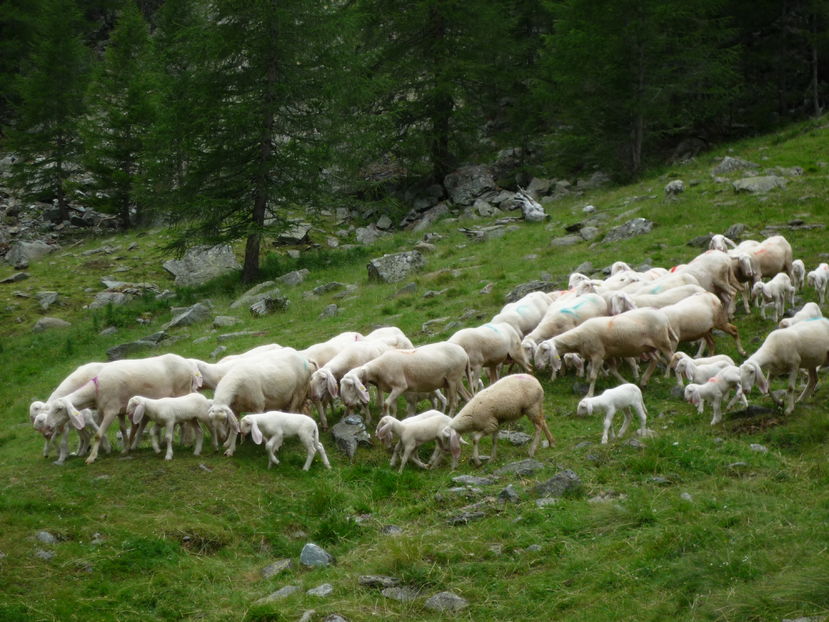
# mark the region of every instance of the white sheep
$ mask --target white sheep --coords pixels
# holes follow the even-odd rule
[[[326,468],[331,468],[326,452],[319,439],[319,432],[316,422],[310,417],[306,415],[279,411],[269,411],[262,413],[244,415],[238,423],[238,432],[244,435],[249,432],[254,443],[259,444],[266,440],[265,446],[268,457],[268,468],[279,463],[276,453],[282,445],[284,438],[297,436],[306,448],[307,456],[302,470],[308,471],[315,455],[319,453],[321,460]]]
[[[678,302],[695,294],[706,292],[701,286],[692,284],[687,284],[665,289],[657,285],[648,289],[649,293],[640,294],[625,292],[615,292],[609,298],[609,315],[615,315],[630,310],[644,307],[661,308]]]
[[[806,274],[805,263],[800,259],[796,259],[792,261],[791,274],[792,285],[794,286],[796,291],[800,291],[804,285]]]
[[[766,338],[762,346],[740,366],[741,384],[743,393],[748,394],[756,383],[762,393],[768,394],[768,381],[763,372],[764,367],[768,369],[769,373],[782,373],[788,376],[784,413],[789,414],[793,411],[795,402],[794,393],[799,370],[804,368],[808,373],[808,383],[796,401],[800,401],[808,397],[813,393],[817,383],[817,369],[829,360],[829,321],[825,318],[816,318],[800,322],[789,327],[774,330]]]
[[[577,414],[581,416],[590,415],[597,410],[605,413],[601,443],[607,445],[609,436],[613,438],[617,437],[612,428],[613,419],[617,410],[624,410],[624,420],[618,434],[619,439],[626,433],[632,419],[631,410],[635,410],[640,420],[639,436],[644,437],[652,435],[646,426],[647,418],[647,412],[640,388],[633,384],[627,383],[605,390],[601,395],[592,397],[585,397],[578,403]]]
[[[309,361],[315,363],[318,368],[324,365],[350,344],[363,340],[364,336],[361,333],[353,331],[347,331],[337,335],[322,343],[315,344],[299,351],[299,354]]]
[[[707,357],[701,357],[693,358],[685,352],[677,351],[672,357],[665,374],[666,379],[670,374],[671,368],[675,371],[679,387],[683,387],[684,384],[681,371],[684,367],[680,367],[680,362],[686,359],[692,361],[694,365],[708,365],[718,363],[724,365],[734,365],[734,361],[730,356],[723,354],[712,355]]]
[[[492,318],[491,323],[505,322],[509,323],[519,332],[522,337],[534,329],[542,319],[547,308],[552,302],[550,297],[542,292],[534,291],[524,296],[516,302],[507,304]]]
[[[479,449],[480,439],[486,435],[493,435],[491,460],[496,458],[498,429],[502,423],[515,420],[524,415],[528,417],[535,427],[534,437],[529,449],[529,455],[533,457],[543,432],[551,447],[555,442],[545,420],[543,409],[544,392],[538,380],[529,374],[515,374],[504,377],[476,394],[440,433],[444,443],[449,447],[453,457],[452,468],[456,467],[460,454],[460,435],[468,432],[472,432],[473,444],[473,462],[480,466]]]
[[[450,417],[435,409],[401,420],[388,416],[382,417],[378,423],[375,434],[378,439],[389,447],[395,435],[400,439],[394,448],[390,462],[390,466],[394,467],[399,459],[400,462],[400,474],[409,460],[421,468],[429,468],[437,465],[444,451],[448,453],[448,447],[443,447],[440,432],[452,421]],[[418,446],[431,441],[436,441],[435,448],[429,463],[423,463],[417,455],[416,450]]]
[[[237,363],[221,380],[214,393],[213,403],[208,412],[214,434],[219,435],[218,428],[226,422],[230,429],[224,445],[226,449],[225,455],[232,456],[235,450],[235,441],[240,427],[236,415],[245,412],[261,413],[269,409],[300,412],[305,401],[311,374],[316,370],[316,365],[292,348],[283,348],[255,357],[250,357]]]
[[[86,463],[90,464],[96,460],[101,441],[113,420],[118,416],[124,443],[124,453],[129,451],[130,443],[124,421],[124,415],[127,403],[132,396],[142,393],[148,397],[166,397],[182,395],[198,390],[203,379],[191,361],[175,354],[165,354],[160,356],[141,359],[120,360],[107,363],[101,367],[97,374],[82,386],[62,398],[47,403],[47,423],[54,429],[74,416],[77,421],[78,409],[95,408],[102,416],[100,427],[95,434]]]
[[[708,349],[713,353],[715,344],[712,333],[715,328],[721,330],[734,337],[738,353],[745,355],[737,327],[729,322],[727,310],[719,298],[713,294],[706,292],[692,295],[673,304],[662,307],[661,311],[668,317],[672,328],[680,342],[702,340],[697,355],[701,355],[707,345]]]
[[[412,349],[414,346],[402,330],[397,327],[391,326],[387,327],[382,327],[375,329],[364,337],[365,340],[374,340],[381,341],[397,349]]]
[[[742,298],[744,310],[747,314],[750,313],[751,289],[755,283],[761,279],[761,273],[760,268],[753,254],[749,253],[742,249],[738,248],[727,252],[732,261],[732,270],[738,290]],[[733,313],[736,303],[736,298],[728,312]]]
[[[778,323],[779,328],[785,328],[806,320],[815,319],[823,317],[820,306],[816,303],[812,302],[808,302],[797,312],[792,317],[783,319]]]
[[[202,426],[210,428],[210,421],[208,413],[213,401],[198,392],[180,396],[154,399],[141,396],[133,396],[128,402],[125,412],[135,426],[142,425],[145,421],[144,417],[156,424],[152,436],[152,443],[155,453],[160,453],[157,436],[158,429],[163,428],[165,432],[166,448],[165,460],[171,460],[173,456],[172,440],[175,426],[190,423],[194,424],[195,438],[194,456],[200,455],[203,442],[203,435]],[[214,449],[218,450],[218,439],[214,433],[213,438]]]
[[[676,268],[675,273],[693,276],[699,285],[719,298],[726,310],[730,309],[735,294],[740,287],[734,275],[731,257],[727,253],[717,250],[709,250],[694,258],[691,262]]]
[[[500,366],[510,360],[517,364],[526,372],[531,372],[531,359],[527,358],[525,353],[521,346],[521,337],[513,325],[505,322],[489,323],[479,327],[462,329],[453,334],[447,341],[461,346],[466,352],[469,359],[471,389],[473,393],[477,390],[483,367],[488,369],[490,383],[498,379]]]
[[[806,278],[807,284],[814,288],[818,294],[819,302],[821,306],[824,304],[829,286],[829,264],[825,263],[820,263],[817,268],[809,272]]]
[[[702,364],[690,358],[683,358],[676,363],[675,371],[678,377],[684,376],[689,383],[701,384],[706,382],[724,368],[733,366],[733,362],[729,362],[725,360],[704,364]]]
[[[790,277],[785,273],[779,273],[767,283],[760,281],[756,282],[752,289],[752,294],[755,298],[757,305],[761,307],[761,315],[765,320],[765,307],[761,306],[761,302],[774,302],[774,321],[778,322],[785,310],[785,302],[788,298],[790,304],[794,304],[794,296],[795,290],[791,283]]]
[[[536,328],[524,337],[521,343],[527,360],[533,360],[537,346],[541,342],[555,336],[563,333],[581,324],[588,319],[608,315],[608,305],[604,298],[596,294],[587,294],[563,298],[550,305],[544,317]]]
[[[701,383],[690,383],[685,387],[684,394],[685,400],[696,406],[699,413],[703,414],[705,402],[711,402],[713,413],[711,425],[715,425],[721,421],[721,403],[724,398],[731,390],[735,390],[735,394],[724,410],[729,410],[737,399],[742,401],[744,408],[748,403],[742,390],[740,369],[732,365],[723,368],[712,377]]]
[[[60,435],[59,455],[54,464],[63,465],[68,454],[67,439],[67,433],[70,427],[77,431],[79,438],[78,448],[71,455],[84,456],[90,448],[90,442],[95,433],[99,431],[100,417],[97,411],[87,408],[80,410],[78,418],[74,421],[70,419],[59,426],[57,430],[52,429],[47,418],[46,403],[40,402],[33,402],[32,406],[41,405],[40,409],[35,415],[32,421],[33,428],[42,434],[46,440],[43,452],[44,457],[48,457],[48,451],[51,443]],[[111,449],[108,439],[103,436],[101,446],[106,453],[110,453]]]
[[[717,250],[725,252],[728,252],[729,249],[733,249],[737,247],[736,243],[724,235],[720,234],[714,234],[709,243],[709,250]]]
[[[772,277],[783,271],[791,278],[792,272],[793,254],[789,243],[783,236],[775,235],[758,242],[749,240],[740,243],[737,248],[751,254],[756,261],[761,277]]]
[[[341,399],[348,407],[357,407],[369,403],[370,397],[366,384],[374,384],[378,390],[378,398],[382,403],[382,414],[396,414],[396,398],[407,392],[423,393],[445,388],[450,413],[454,412],[459,395],[468,400],[471,396],[463,384],[464,377],[469,378],[469,358],[461,345],[445,342],[439,342],[408,350],[389,350],[379,357],[351,370],[343,376],[340,382]],[[389,393],[384,401],[383,392]]]

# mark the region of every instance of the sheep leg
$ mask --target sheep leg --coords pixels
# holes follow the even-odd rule
[[[612,429],[612,424],[615,413],[615,408],[611,406],[608,406],[605,416],[603,424],[603,432],[601,442],[601,444],[607,444],[610,436],[616,437]]]
[[[86,428],[78,430],[79,442],[78,446],[76,450],[75,455],[82,456],[87,452],[89,448],[89,444],[90,432]]]
[[[811,397],[815,390],[817,383],[817,368],[808,368],[808,382],[806,386],[796,401],[798,402],[804,399]]]
[[[713,415],[711,420],[710,425],[715,425],[720,422],[722,417],[721,406],[722,394],[715,396],[712,402],[712,407]]]
[[[383,404],[382,414],[383,416],[390,415],[396,418],[397,410],[397,399],[405,390],[405,388],[395,387],[391,389],[391,390],[385,401],[380,402]]]
[[[172,460],[173,456],[173,440],[175,424],[175,421],[172,421],[166,424],[165,435],[166,444],[167,448],[165,458],[166,461]]]
[[[627,361],[631,368],[634,380],[634,382],[639,382],[640,376],[638,363],[636,357],[627,357],[625,360]],[[628,382],[624,379],[622,379],[622,382]]]
[[[617,436],[619,438],[623,437],[626,433],[628,429],[631,422],[631,416],[629,407],[622,408],[623,421],[618,433]]]
[[[640,421],[640,428],[638,432],[639,436],[645,438],[643,437],[651,436],[651,432],[647,428],[647,411],[642,400],[632,405],[632,408],[635,410]]]
[[[389,465],[390,467],[394,467],[397,463],[397,462],[400,457],[401,443],[399,440],[395,445],[392,451],[392,454]]]
[[[588,391],[586,395],[588,397],[593,397],[595,389],[595,385],[598,375],[599,370],[602,364],[602,360],[600,357],[596,357],[591,360],[591,366],[589,378],[590,379],[590,383]]]
[[[198,456],[201,454],[202,446],[203,448],[204,433],[200,422],[194,420],[193,424],[195,427],[195,446],[193,455]]]
[[[529,449],[529,456],[533,457],[540,441],[540,434],[544,434],[550,447],[554,446],[555,441],[548,427],[543,411],[543,404],[539,402],[526,414],[535,427],[535,432],[534,437]]]
[[[483,435],[479,432],[475,432],[472,434],[473,444],[473,451],[472,458],[474,466],[481,466],[481,462],[479,456],[479,443]]]
[[[797,377],[800,369],[796,367],[789,373],[785,403],[784,414],[789,415],[793,411],[795,402],[794,397],[794,393],[796,386]]]
[[[430,469],[434,468],[438,465],[442,458],[443,453],[438,442],[436,442],[434,449],[427,464],[426,464],[425,468]]]
[[[615,377],[622,383],[627,383],[627,381],[620,373],[614,361],[610,366],[610,370],[611,374]]]
[[[332,468],[323,445],[319,441],[318,430],[314,434],[314,441],[316,449],[319,454],[324,465],[328,469]]]
[[[492,434],[492,448],[491,453],[490,462],[494,462],[497,454],[497,440],[498,430],[496,429]]]
[[[149,434],[150,436],[152,446],[154,453],[159,454],[161,450],[159,444],[159,428],[156,424],[151,430]]]
[[[657,358],[655,357],[651,359],[651,360],[644,374],[641,379],[640,386],[646,386],[651,376],[655,370],[657,365]]]
[[[327,430],[328,426],[327,421],[325,409],[325,405],[322,400],[315,400],[315,406],[317,410],[321,427],[322,425],[323,430]]]
[[[731,409],[735,403],[737,401],[742,398],[744,404],[742,405],[747,406],[747,401],[743,393],[740,385],[738,385],[733,396],[726,406],[725,410],[727,411]]]
[[[58,447],[59,456],[57,460],[52,463],[58,465],[63,465],[68,454],[68,439],[69,425],[64,424],[60,430],[56,434],[60,433],[60,441]]]
[[[711,345],[711,352],[714,352],[713,345],[713,339],[711,344],[708,343],[708,339],[710,338],[710,334],[706,335],[706,336],[699,340],[699,346],[695,357],[701,357],[705,351],[707,345]]]
[[[86,464],[92,464],[97,458],[99,448],[102,436],[106,434],[106,432],[113,421],[118,414],[118,412],[113,410],[105,410],[98,430],[94,436],[91,450],[89,455],[86,460]]]
[[[273,464],[279,464],[279,461],[275,454],[281,446],[282,442],[282,437],[280,434],[276,434],[268,440],[266,447],[266,451],[268,455],[268,468],[270,469]]]
[[[303,466],[302,471],[308,471],[315,455],[317,451],[317,444],[312,437],[301,437],[303,443],[306,448],[306,460]]]
[[[414,445],[406,445],[404,449],[398,473],[402,473],[405,466],[409,460],[415,447]]]

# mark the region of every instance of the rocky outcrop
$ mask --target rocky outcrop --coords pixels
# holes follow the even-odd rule
[[[165,261],[162,267],[175,277],[175,284],[181,286],[194,286],[202,284],[214,278],[242,268],[229,245],[218,245],[214,246],[199,246],[189,249],[181,259]]]

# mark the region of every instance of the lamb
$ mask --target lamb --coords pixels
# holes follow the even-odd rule
[[[785,305],[785,300],[788,299],[790,304],[794,304],[794,296],[795,290],[791,283],[790,277],[785,273],[781,272],[767,283],[759,281],[753,285],[752,293],[759,307],[761,300],[774,303],[774,321],[777,323],[784,313]],[[762,316],[765,320],[765,310],[762,306]]]
[[[373,360],[347,372],[340,381],[340,393],[344,403],[351,407],[369,403],[370,396],[365,384],[374,384],[378,390],[378,399],[383,402],[382,411],[383,415],[396,413],[396,398],[406,392],[431,392],[445,387],[450,414],[454,411],[459,395],[468,400],[471,396],[463,384],[463,377],[470,377],[469,358],[461,345],[445,342],[439,342],[408,350],[390,350]],[[383,392],[388,392],[387,398],[383,400]]]
[[[382,417],[378,423],[375,436],[389,446],[394,436],[400,437],[394,449],[390,463],[392,467],[400,460],[400,466],[398,472],[401,473],[409,460],[421,468],[429,468],[437,465],[445,448],[441,443],[440,432],[451,423],[452,419],[438,410],[428,410],[428,411],[400,421],[393,417],[387,416]],[[437,441],[434,451],[429,463],[423,463],[419,458],[415,450],[421,445],[431,441]]]
[[[218,427],[226,421],[231,429],[224,444],[226,448],[225,456],[232,456],[235,450],[235,443],[238,432],[238,422],[235,413],[249,412],[260,413],[269,409],[299,412],[305,401],[311,374],[316,370],[316,365],[292,348],[285,348],[257,357],[251,357],[238,363],[224,376],[215,390],[213,403],[208,412],[214,434],[218,437]]]
[[[704,364],[699,363],[693,359],[688,357],[680,359],[676,366],[675,370],[678,378],[682,376],[690,383],[702,384],[706,382],[724,368],[733,366],[733,362],[729,362],[725,360]]]
[[[393,347],[382,339],[367,339],[355,342],[349,345],[333,358],[311,374],[309,385],[309,395],[319,414],[321,424],[324,430],[328,427],[325,409],[325,404],[333,404],[333,399],[339,395],[339,382],[344,374],[356,367],[376,358]]]
[[[569,352],[577,352],[590,363],[590,385],[587,396],[592,397],[594,392],[596,379],[605,359],[633,357],[656,351],[662,354],[666,361],[670,359],[677,345],[678,337],[671,327],[668,318],[662,311],[654,309],[637,309],[614,316],[589,319],[582,324],[558,336],[543,342],[550,345],[544,349],[555,372],[561,368],[560,355]],[[641,380],[643,386],[647,383],[657,364],[657,358],[652,358],[649,366]],[[624,382],[626,382],[613,367],[612,372]]]
[[[539,342],[563,333],[579,325],[588,319],[608,315],[608,306],[604,298],[596,294],[586,294],[564,299],[550,305],[544,317],[537,327],[523,338],[521,345],[527,359],[532,360]]]
[[[814,392],[817,382],[817,369],[829,361],[829,321],[825,318],[816,318],[803,321],[786,328],[776,329],[769,334],[760,348],[745,361],[740,367],[741,384],[743,393],[748,394],[755,383],[759,386],[761,393],[768,394],[768,381],[763,373],[763,368],[768,368],[769,374],[777,372],[788,374],[787,393],[785,399],[784,414],[790,414],[794,408],[794,392],[799,370],[804,368],[808,373],[808,383],[796,401],[800,401],[808,397]]]
[[[815,319],[823,317],[820,307],[817,303],[812,302],[808,302],[796,313],[792,317],[783,319],[778,323],[779,328],[785,328],[806,320]]]
[[[160,356],[141,359],[112,361],[103,365],[95,376],[79,388],[62,398],[47,403],[47,420],[54,428],[70,419],[70,412],[93,406],[102,416],[100,427],[93,437],[92,447],[86,460],[87,465],[96,461],[102,439],[115,417],[119,417],[125,453],[129,451],[130,445],[123,417],[128,400],[134,395],[142,393],[147,397],[157,398],[183,395],[199,389],[201,376],[189,360],[174,354],[165,354]]]
[[[551,301],[545,293],[536,291],[530,293],[513,303],[506,304],[499,313],[492,318],[491,323],[505,322],[512,325],[519,332],[522,337],[534,329],[542,319]]]
[[[200,455],[203,442],[203,436],[202,425],[206,428],[210,426],[210,421],[208,413],[213,401],[198,393],[191,393],[183,396],[154,399],[141,396],[134,396],[127,402],[126,413],[136,427],[144,423],[144,415],[156,424],[152,437],[153,448],[156,453],[160,453],[157,437],[158,429],[163,427],[165,431],[166,449],[165,460],[171,460],[173,456],[172,440],[175,426],[180,424],[193,423],[196,437],[193,455]],[[214,433],[213,438],[214,449],[218,450],[218,439]]]
[[[727,253],[729,249],[733,249],[737,247],[737,244],[723,234],[714,234],[709,243],[709,250],[719,250]]]
[[[695,294],[706,292],[701,286],[692,284],[686,284],[652,293],[632,294],[625,292],[616,292],[609,299],[609,315],[615,315],[630,310],[644,307],[661,308],[678,302]]]
[[[667,378],[670,374],[670,370],[674,368],[676,375],[679,387],[684,386],[680,369],[682,369],[679,365],[681,361],[687,359],[693,361],[694,365],[708,365],[718,363],[730,365],[734,365],[734,361],[730,356],[723,354],[714,355],[706,357],[701,357],[693,358],[685,352],[677,351],[674,354],[666,371],[665,377]]]
[[[730,409],[736,400],[740,399],[745,407],[748,403],[742,390],[740,369],[735,366],[730,365],[723,368],[715,375],[702,383],[690,383],[685,387],[684,396],[685,400],[696,406],[699,413],[703,414],[705,402],[711,402],[713,411],[713,416],[710,424],[715,425],[721,421],[721,415],[720,404],[730,390],[735,389],[735,395],[726,407],[726,411]]]
[[[32,406],[40,405],[32,421],[33,428],[42,434],[46,439],[43,452],[44,457],[48,457],[48,452],[50,445],[56,437],[56,433],[62,433],[58,459],[53,463],[57,465],[64,464],[68,451],[66,438],[69,426],[64,421],[59,430],[52,429],[47,419],[46,404],[42,402],[34,402]],[[100,417],[96,410],[85,408],[79,411],[79,416],[75,421],[69,420],[73,428],[77,431],[79,438],[78,449],[71,455],[84,456],[89,449],[91,438],[99,430]],[[111,449],[108,439],[104,437],[101,444],[106,453],[110,453]]]
[[[677,335],[680,342],[702,340],[697,354],[702,355],[706,345],[713,353],[715,346],[711,331],[718,329],[730,334],[735,340],[738,352],[745,355],[745,351],[742,346],[738,330],[733,324],[729,323],[727,311],[720,299],[713,294],[706,292],[690,296],[674,304],[662,307],[661,311],[666,314],[673,330]]]
[[[479,444],[481,437],[491,434],[493,439],[491,459],[495,461],[497,448],[497,434],[500,424],[518,419],[523,415],[527,416],[535,427],[535,433],[529,449],[529,456],[534,456],[543,431],[551,447],[555,442],[547,426],[543,411],[544,392],[538,380],[529,374],[514,374],[502,378],[475,395],[439,434],[452,453],[452,468],[456,468],[460,453],[460,435],[472,431],[473,443],[473,463],[480,467]]]
[[[516,363],[526,372],[531,372],[531,361],[526,355],[522,347],[520,335],[512,325],[504,322],[498,323],[489,323],[479,327],[462,329],[453,334],[447,341],[461,346],[469,358],[471,391],[474,393],[477,389],[483,367],[488,368],[490,383],[499,378],[499,367],[504,363],[510,360]]]
[[[732,262],[732,269],[738,290],[742,294],[743,306],[746,313],[750,313],[751,288],[761,277],[760,269],[754,255],[746,252],[738,248],[729,252]],[[733,314],[733,308],[728,311]],[[732,308],[736,305],[732,303]]]
[[[829,264],[825,263],[820,263],[816,269],[809,272],[806,278],[807,283],[815,289],[818,295],[820,306],[824,305],[827,293],[829,289]]]
[[[330,470],[331,466],[324,448],[319,439],[319,432],[316,422],[308,415],[276,411],[269,411],[264,413],[244,415],[236,424],[236,432],[244,435],[250,432],[252,439],[257,445],[266,439],[266,451],[268,455],[268,468],[279,463],[276,453],[282,445],[284,438],[297,436],[306,448],[307,456],[302,470],[308,471],[317,451],[325,467]]]
[[[609,436],[615,438],[617,437],[612,428],[612,423],[616,411],[624,409],[624,421],[618,434],[619,439],[626,433],[632,418],[631,409],[635,410],[640,420],[639,436],[644,437],[653,434],[646,428],[647,412],[640,388],[633,384],[627,383],[610,389],[606,389],[600,396],[582,398],[577,407],[577,414],[581,416],[592,415],[594,410],[599,410],[605,413],[601,443],[607,445]]]
[[[796,291],[800,291],[804,285],[806,274],[805,263],[800,259],[796,259],[792,261],[791,276],[792,284],[795,288]]]

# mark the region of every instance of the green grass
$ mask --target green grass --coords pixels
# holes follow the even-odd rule
[[[25,413],[31,400],[45,396],[78,364],[104,359],[107,348],[154,332],[171,317],[168,307],[209,298],[220,315],[244,288],[228,277],[203,287],[178,290],[176,300],[160,303],[150,296],[124,307],[84,310],[103,275],[172,287],[161,266],[165,232],[146,231],[79,243],[30,266],[31,279],[0,289],[0,525],[0,621],[133,620],[297,620],[305,609],[316,609],[318,620],[335,611],[351,620],[438,620],[446,617],[423,608],[424,598],[446,589],[470,599],[470,607],[455,617],[470,620],[776,620],[829,614],[829,461],[829,426],[824,389],[785,418],[778,412],[750,417],[727,416],[717,429],[670,393],[674,381],[657,376],[644,393],[655,437],[639,449],[623,441],[600,446],[601,421],[576,417],[572,377],[543,381],[547,417],[558,444],[537,454],[546,467],[532,478],[504,477],[482,492],[492,498],[509,482],[520,492],[519,504],[489,503],[485,519],[452,528],[446,521],[476,499],[448,496],[449,470],[392,472],[381,448],[360,449],[353,465],[327,441],[333,468],[326,472],[317,460],[308,474],[300,470],[305,454],[297,442],[286,442],[279,467],[268,470],[262,448],[245,443],[231,460],[206,451],[200,458],[179,447],[170,464],[143,447],[128,458],[103,454],[93,466],[71,457],[62,468],[39,456],[43,443],[31,430]],[[459,327],[481,324],[499,310],[509,289],[547,273],[562,287],[570,271],[587,259],[598,269],[616,260],[672,266],[696,255],[688,240],[742,221],[756,238],[765,227],[803,218],[809,223],[827,223],[829,131],[823,119],[707,153],[690,163],[666,167],[634,185],[569,197],[546,207],[552,219],[483,243],[471,242],[457,230],[473,221],[443,221],[432,229],[442,235],[423,272],[414,276],[415,294],[394,295],[404,284],[368,283],[365,264],[373,256],[410,248],[420,236],[403,232],[384,238],[370,248],[305,251],[297,261],[269,246],[262,259],[266,278],[303,267],[311,271],[305,284],[283,288],[292,304],[287,312],[259,319],[247,317],[230,331],[255,330],[266,334],[224,342],[230,354],[269,341],[303,347],[341,332],[395,323],[418,344],[446,338]],[[716,158],[730,153],[766,166],[802,166],[805,174],[763,198],[737,195],[709,175]],[[551,248],[548,241],[582,218],[589,203],[608,217],[604,230],[637,215],[656,222],[653,233],[620,243]],[[220,335],[206,324],[177,330],[162,350],[207,359]],[[531,488],[564,467],[575,470],[582,488],[552,506],[536,508]],[[422,593],[413,603],[398,603],[356,583],[361,574],[391,574]],[[33,334],[29,328],[42,313],[32,295],[42,290],[59,290],[64,302],[47,312],[73,322],[69,329]],[[826,230],[782,231],[809,268],[826,259]],[[755,314],[735,316],[747,351],[754,351],[773,326]],[[331,568],[307,570],[298,566],[298,553],[308,540],[325,546],[337,559]],[[505,463],[526,457],[526,449],[503,445],[496,465],[458,467],[458,473],[488,474]],[[359,286],[354,292],[308,297],[303,293],[331,280]],[[304,589],[278,603],[256,604],[256,600],[289,583]],[[283,556],[296,560],[292,569],[263,580],[260,569]],[[664,200],[662,187],[676,177],[689,187],[676,201]],[[322,600],[304,592],[327,581],[335,594]],[[60,538],[54,546],[40,545],[33,536],[44,528]],[[317,316],[332,301],[340,306],[340,315],[320,321]],[[719,337],[718,350],[737,357],[732,341]],[[112,255],[82,253],[106,245],[121,247]],[[421,332],[423,322],[448,317],[428,335]],[[47,562],[34,556],[37,549],[52,550],[56,556]],[[391,524],[403,529],[401,536],[382,533]],[[116,335],[99,335],[106,325],[117,327]],[[128,272],[109,274],[118,264],[131,267]],[[766,454],[750,449],[752,442],[767,446]],[[610,379],[599,379],[598,391],[613,385]],[[751,403],[772,406],[754,392]]]

